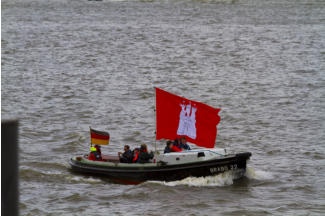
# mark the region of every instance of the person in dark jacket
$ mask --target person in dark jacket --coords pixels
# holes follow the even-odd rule
[[[131,151],[129,146],[127,145],[125,145],[124,148],[124,153],[120,152],[118,154],[119,158],[121,163],[132,163],[133,155],[132,151]]]
[[[172,141],[167,141],[166,146],[164,150],[164,153],[177,152],[183,151],[182,150],[175,146]]]
[[[139,151],[138,159],[137,163],[148,163],[151,158],[152,160],[154,156],[153,152],[148,153],[146,144],[142,144],[140,148],[140,153]]]
[[[186,150],[191,150],[190,146],[188,145],[186,141],[186,137],[181,137],[180,140],[180,147],[178,148]]]
[[[172,148],[173,144],[171,141],[167,141],[166,146],[164,150],[164,153],[168,153],[172,152]]]

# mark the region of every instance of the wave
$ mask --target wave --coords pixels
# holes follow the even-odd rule
[[[240,0],[174,0],[174,2],[191,2],[208,3],[219,3],[230,4],[234,4],[240,2]],[[90,2],[170,2],[170,0],[87,0]]]
[[[218,175],[213,176],[199,177],[190,177],[180,180],[168,182],[164,181],[148,181],[147,183],[155,184],[159,184],[173,187],[176,186],[181,186],[186,185],[184,186],[202,187],[211,186],[209,187],[216,186],[226,186],[231,185],[233,184],[233,180],[237,178],[235,175],[232,171],[228,171]]]
[[[66,176],[65,179],[72,183],[83,183],[96,184],[103,183],[103,181],[102,180],[98,178],[88,177],[72,176]]]
[[[198,177],[190,177],[180,180],[168,182],[164,181],[148,181],[144,184],[148,183],[149,184],[157,184],[174,187],[175,186],[180,186],[203,187],[213,187],[217,186],[219,187],[232,185],[234,184],[234,180],[238,179],[241,174],[235,172],[229,171],[214,176]],[[248,167],[247,167],[243,177],[245,177],[250,180],[270,180],[274,178],[272,173],[260,170],[255,170],[254,168]]]
[[[46,171],[42,170],[37,170],[24,167],[20,169],[19,174],[20,178],[24,181],[31,182],[53,182],[70,183],[77,184],[77,183],[98,184],[103,182],[102,179],[89,176],[79,176],[71,175],[71,173],[67,172],[63,172],[59,170],[50,170]]]
[[[245,177],[249,178],[247,179],[258,180],[270,180],[274,178],[273,174],[272,173],[260,170],[255,170],[254,168],[248,167],[246,168]]]

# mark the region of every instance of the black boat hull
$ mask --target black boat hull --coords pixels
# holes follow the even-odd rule
[[[244,173],[246,169],[246,164],[252,153],[247,152],[245,153],[231,155],[216,159],[204,161],[190,163],[170,165],[164,163],[138,164],[130,164],[123,166],[119,166],[118,163],[107,166],[103,166],[102,162],[93,163],[80,157],[71,158],[70,163],[72,170],[76,172],[103,176],[120,182],[131,183],[135,184],[150,180],[165,181],[171,181],[180,180],[190,176],[195,177],[202,177],[214,175],[228,171],[233,171],[238,173]]]

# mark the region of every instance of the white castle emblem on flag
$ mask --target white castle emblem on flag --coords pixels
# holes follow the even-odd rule
[[[180,105],[182,109],[180,113],[180,117],[179,124],[177,132],[177,135],[185,135],[193,139],[196,139],[196,117],[195,113],[196,113],[197,109],[196,107],[192,107],[191,104],[186,105],[184,104],[180,104]]]

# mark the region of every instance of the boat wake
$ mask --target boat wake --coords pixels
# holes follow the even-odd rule
[[[257,180],[270,180],[274,178],[272,173],[260,170],[255,170],[254,168],[248,167],[247,166],[245,175],[248,179]]]
[[[229,171],[219,174],[220,175],[201,177],[188,177],[184,179],[175,181],[168,182],[162,181],[148,181],[148,183],[161,184],[161,185],[172,186],[172,187],[185,185],[186,186],[200,187],[213,186],[226,186],[231,185],[233,184],[233,180],[236,179],[234,173],[230,171]]]
[[[154,184],[159,184],[172,187],[177,186],[181,186],[202,187],[213,187],[220,186],[218,187],[233,185],[234,181],[235,180],[239,178],[240,178],[239,173],[237,173],[230,171],[228,171],[215,176],[197,177],[189,177],[181,180],[168,182],[164,181],[148,181],[145,183]],[[246,172],[242,176],[248,178],[246,179],[255,180],[269,180],[273,178],[273,176],[271,173],[259,170],[255,170],[254,168],[248,167],[247,166]]]
[[[72,183],[76,184],[79,183],[96,184],[98,184],[104,182],[100,179],[89,177],[72,176],[67,176],[66,179]]]

